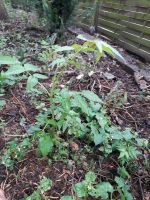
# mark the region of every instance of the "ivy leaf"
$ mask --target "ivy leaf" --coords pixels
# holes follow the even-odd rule
[[[37,78],[32,75],[28,77],[27,84],[26,88],[28,92],[31,92],[34,86],[36,86],[38,82],[38,78]]]
[[[83,90],[80,94],[82,95],[89,100],[94,102],[101,103],[102,103],[102,100],[94,93],[88,90]]]
[[[53,142],[50,136],[48,135],[44,135],[40,137],[39,142],[38,148],[40,151],[43,157],[46,157],[51,151],[53,146]]]

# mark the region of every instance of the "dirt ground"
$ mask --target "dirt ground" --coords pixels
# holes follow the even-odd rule
[[[107,112],[111,119],[113,124],[121,126],[123,128],[128,127],[137,132],[141,137],[148,138],[150,133],[150,86],[143,90],[140,89],[135,79],[135,77],[125,72],[117,62],[108,56],[101,60],[95,67],[91,61],[86,58],[89,68],[89,69],[85,72],[71,68],[65,72],[63,78],[60,79],[59,86],[66,85],[72,90],[76,90],[87,89],[93,91],[104,100],[107,99]],[[92,154],[88,154],[83,148],[85,144],[77,140],[76,142],[80,149],[74,154],[78,157],[83,154],[85,158],[82,163],[78,164],[71,157],[72,150],[69,148],[70,154],[65,164],[64,160],[55,161],[50,164],[48,160],[37,157],[33,145],[24,158],[24,159],[16,163],[14,169],[11,171],[0,164],[0,180],[1,188],[5,191],[6,197],[10,200],[21,200],[25,194],[29,195],[33,192],[42,176],[45,176],[49,178],[53,181],[53,185],[50,191],[47,192],[49,199],[60,199],[61,196],[74,193],[71,188],[73,184],[78,182],[84,178],[84,175],[88,167],[92,163],[92,168],[97,174],[97,180],[111,180],[116,172],[117,164],[115,161],[115,155],[111,155],[107,160],[99,162],[99,158],[101,157],[100,153],[95,150]],[[0,152],[3,152],[7,141],[14,139],[15,137],[22,138],[29,126],[35,123],[35,118],[38,113],[38,111],[31,102],[25,91],[25,84],[23,80],[19,84],[6,88],[6,93],[5,97],[7,104],[1,112],[0,115],[0,120],[6,123],[4,127],[0,129]],[[0,50],[0,53],[8,52],[13,52],[23,46],[20,40],[27,38],[27,41],[30,41],[29,45],[25,44],[28,49],[26,57],[34,64],[41,65],[40,61],[36,60],[36,55],[32,61],[32,57],[29,56],[30,52],[34,55],[41,51],[38,47],[38,40],[45,36],[43,32],[38,32],[34,30],[30,31],[26,31],[25,27],[18,22],[4,25],[0,29],[0,33],[5,35],[7,39],[7,45]],[[139,160],[139,170],[132,173],[131,182],[132,193],[137,200],[141,199],[150,200],[150,176],[148,170],[143,168],[143,162]],[[68,44],[76,41],[75,36],[70,34],[68,31],[63,35],[64,43]],[[123,99],[125,92],[127,95],[127,100],[124,105],[121,105],[120,99]],[[109,99],[109,93],[115,88],[117,88],[113,98]],[[43,84],[50,86],[51,79],[43,82]],[[20,119],[25,119],[25,126],[20,123]],[[83,78],[77,79],[78,76],[83,73],[84,74]],[[16,36],[19,31],[20,36],[16,37]],[[88,73],[93,71],[90,76]]]

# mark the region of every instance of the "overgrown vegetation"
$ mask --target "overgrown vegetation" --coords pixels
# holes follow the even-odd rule
[[[66,46],[54,45],[57,35],[53,33],[52,37],[41,38],[36,42],[31,43],[31,46],[35,45],[37,47],[33,51],[34,59],[29,59],[31,51],[27,51],[22,47],[18,50],[15,49],[13,53],[7,52],[0,54],[0,110],[4,113],[8,106],[7,95],[12,94],[18,105],[20,102],[12,91],[19,87],[24,93],[23,98],[28,98],[28,103],[32,105],[36,111],[36,113],[33,121],[27,117],[28,122],[19,110],[19,125],[23,127],[24,131],[18,135],[15,132],[10,134],[10,138],[1,149],[0,166],[5,167],[8,173],[12,174],[24,160],[28,160],[31,156],[39,162],[44,160],[49,169],[55,162],[61,162],[65,166],[62,173],[59,178],[65,175],[65,191],[69,181],[69,191],[60,193],[58,198],[62,200],[91,199],[110,199],[133,200],[134,196],[131,185],[133,172],[138,174],[139,166],[140,161],[144,167],[149,170],[149,161],[147,156],[149,152],[149,147],[148,140],[130,127],[124,126],[120,123],[114,123],[110,115],[115,109],[123,109],[128,100],[128,96],[127,92],[121,93],[118,88],[120,83],[116,82],[115,86],[104,96],[100,96],[93,88],[95,84],[94,81],[90,90],[89,87],[73,90],[69,87],[73,85],[73,79],[66,80],[62,85],[62,81],[71,68],[79,73],[75,80],[86,79],[94,74],[94,68],[105,59],[112,59],[117,57],[125,62],[124,58],[120,54],[117,50],[107,43],[98,39],[90,39],[83,35],[78,35],[77,42]],[[32,5],[37,6],[42,16],[46,18],[52,32],[65,24],[73,8],[75,1],[48,1],[36,1]],[[61,180],[55,180],[53,170],[49,175],[47,167],[40,165],[45,168],[44,173],[40,174],[35,184],[29,182],[29,189],[21,193],[21,198],[25,200],[41,200],[51,199],[51,192],[53,189],[54,182],[59,183]],[[0,40],[0,44],[1,48],[5,49],[9,40],[3,36]],[[3,133],[8,122],[2,120],[0,127]],[[32,163],[28,167],[34,171],[35,163]],[[18,40],[23,37],[19,32],[16,39]],[[26,111],[21,104],[22,112],[27,116]],[[102,169],[102,164],[106,165],[109,170]],[[14,178],[18,181],[22,175],[20,174]],[[73,181],[68,180],[66,174],[69,174]],[[77,179],[71,172],[77,171]],[[107,73],[110,79],[114,79],[114,77]],[[29,5],[29,9],[31,1],[24,3]],[[26,41],[24,43],[29,43],[30,38]],[[39,50],[35,51],[38,46],[40,46]],[[81,172],[81,178],[78,177]],[[37,60],[40,64],[36,64]],[[28,180],[23,181],[28,183]],[[37,4],[42,6],[41,8]]]

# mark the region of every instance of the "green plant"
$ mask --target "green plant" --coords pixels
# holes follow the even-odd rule
[[[43,156],[47,156],[52,150],[54,146],[62,141],[61,136],[63,134],[69,134],[82,139],[88,143],[93,142],[105,156],[115,151],[119,152],[119,160],[122,165],[137,158],[140,152],[137,148],[139,145],[138,141],[138,137],[129,129],[122,130],[118,127],[111,125],[110,120],[106,114],[104,109],[102,100],[95,94],[90,91],[83,91],[79,92],[71,91],[64,89],[60,91],[57,90],[53,98],[53,103],[47,111],[41,114],[37,117],[37,121],[35,125],[30,129],[30,131],[39,133],[39,148]],[[140,145],[144,147],[144,142]]]
[[[88,172],[85,176],[85,180],[81,181],[83,182],[78,183],[73,186],[74,191],[79,198],[91,196],[97,198],[101,197],[103,199],[108,199],[109,193],[113,193],[114,190],[113,189],[112,185],[108,182],[102,182],[97,184],[96,181],[96,176],[94,172]]]
[[[120,199],[123,200],[133,200],[133,198],[130,192],[129,191],[129,186],[126,184],[124,179],[120,177],[116,176],[118,177],[115,177],[115,181],[117,184],[117,191],[118,191],[120,195]]]
[[[61,200],[73,200],[73,198],[72,197],[68,195],[69,196],[65,196],[61,197]]]
[[[36,73],[40,71],[38,67],[34,65],[27,63],[20,62],[17,58],[10,56],[0,55],[0,67],[4,66],[5,65],[9,66],[7,70],[5,71],[1,71],[0,74],[0,96],[4,96],[4,87],[7,85],[11,85],[15,84],[16,81],[23,79],[27,79],[27,84],[26,88],[27,92],[35,92],[37,91],[34,87],[38,84],[40,79],[45,79],[48,77],[40,73]],[[0,109],[4,104],[5,106],[5,100],[0,100]]]
[[[14,161],[16,160],[19,161],[24,157],[26,153],[28,148],[30,148],[32,144],[30,142],[29,138],[26,138],[21,142],[19,144],[17,140],[13,140],[9,142],[8,143],[5,150],[4,149],[4,153],[1,159],[1,164],[5,165],[8,168],[12,170],[14,165]]]
[[[50,190],[52,186],[52,182],[49,178],[43,177],[43,179],[42,179],[37,187],[37,188],[30,196],[26,196],[22,199],[25,200],[48,200],[48,198],[43,194],[47,191]]]

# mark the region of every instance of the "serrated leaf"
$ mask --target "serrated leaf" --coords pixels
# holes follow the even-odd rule
[[[74,101],[77,105],[80,109],[81,107],[82,112],[87,114],[88,116],[89,114],[89,108],[87,104],[87,103],[83,97],[78,94],[74,96]]]
[[[91,126],[91,132],[93,135],[93,137],[95,145],[99,145],[99,144],[103,143],[104,139],[103,134],[100,134],[97,128],[94,124],[95,123],[91,123],[90,128]]]
[[[102,103],[102,101],[96,94],[91,91],[87,90],[83,90],[81,93],[81,95],[82,95],[89,100],[95,102]]]
[[[102,113],[97,113],[96,116],[96,120],[97,118],[98,122],[102,129],[105,129],[107,127],[109,122],[106,116],[101,112]]]
[[[44,135],[40,137],[39,142],[38,148],[40,151],[43,157],[46,157],[51,151],[53,146],[53,142],[50,136],[48,135]]]
[[[19,64],[20,63],[17,58],[10,56],[0,55],[0,65],[3,64],[11,65],[14,64]]]
[[[38,79],[32,75],[28,77],[27,84],[26,88],[28,92],[31,92],[34,86],[36,86],[38,82]]]

